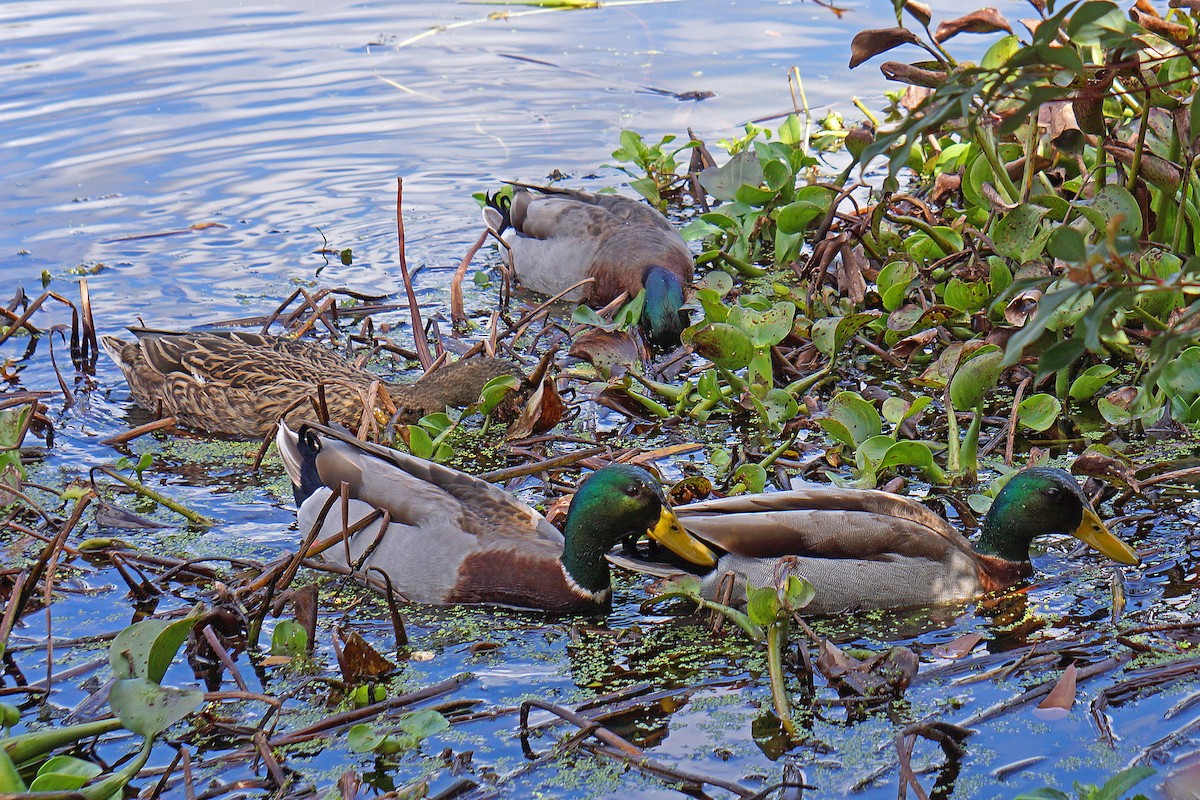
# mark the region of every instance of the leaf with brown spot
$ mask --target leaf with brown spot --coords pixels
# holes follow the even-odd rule
[[[1140,483],[1134,476],[1134,471],[1130,465],[1119,459],[1094,450],[1087,450],[1076,459],[1071,468],[1072,473],[1092,476],[1106,480],[1116,480],[1128,486],[1135,492],[1141,493]]]
[[[940,23],[934,37],[936,42],[941,43],[961,33],[989,33],[1003,31],[1011,34],[1012,30],[1009,24],[997,9],[988,7],[978,10],[967,15]]]
[[[609,332],[599,328],[592,328],[576,338],[569,352],[570,356],[588,361],[606,378],[618,378],[624,375],[630,367],[642,364],[646,356],[643,348],[630,332],[618,330]]]
[[[358,633],[352,630],[346,633],[336,627],[333,632],[333,640],[336,657],[344,679],[348,682],[353,683],[377,679],[395,670],[396,666],[382,655]]]
[[[673,507],[703,500],[712,495],[713,487],[711,481],[703,476],[691,476],[676,483],[668,492],[668,500]]]
[[[1063,716],[1072,708],[1075,701],[1077,672],[1074,662],[1066,668],[1056,684],[1047,696],[1037,707],[1039,709],[1061,711]]]
[[[1144,150],[1141,155],[1140,175],[1154,185],[1172,192],[1178,189],[1183,180],[1184,170],[1178,165]],[[1108,139],[1103,145],[1104,150],[1120,163],[1126,166],[1132,166],[1136,155],[1134,148],[1126,144]]]
[[[955,660],[963,657],[970,653],[985,637],[980,633],[970,633],[959,637],[951,642],[934,647],[931,652],[937,657]]]
[[[855,35],[851,44],[852,56],[848,66],[853,69],[872,57],[904,44],[920,44],[920,40],[917,35],[905,28],[897,26],[892,28],[864,30]]]

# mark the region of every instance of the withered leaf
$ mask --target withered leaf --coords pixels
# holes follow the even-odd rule
[[[1042,291],[1030,288],[1022,291],[1012,298],[1006,307],[1004,313],[1005,318],[1011,325],[1021,328],[1036,311],[1042,295]]]
[[[916,0],[905,0],[904,6],[905,10],[923,25],[927,27],[931,23],[932,12],[931,7]]]
[[[631,366],[641,365],[646,355],[633,335],[627,331],[608,331],[598,328],[592,328],[576,338],[569,352],[569,356],[589,361],[605,378],[622,377]]]
[[[949,659],[958,659],[967,655],[984,639],[984,635],[980,633],[970,633],[959,637],[951,642],[934,647],[931,652],[937,657]]]
[[[1144,150],[1141,155],[1140,175],[1154,185],[1172,192],[1178,189],[1183,180],[1184,171],[1181,166]],[[1134,162],[1136,153],[1133,147],[1114,140],[1107,140],[1102,146],[1119,163],[1130,167]]]
[[[509,427],[506,438],[512,440],[526,437],[536,432],[540,433],[551,429],[561,420],[565,410],[565,404],[552,377],[547,375],[534,392],[518,416]]]
[[[1162,19],[1156,13],[1152,15],[1135,9],[1130,11],[1134,21],[1153,33],[1165,39],[1179,43],[1187,43],[1191,37],[1188,27]]]
[[[1116,458],[1094,450],[1087,450],[1076,459],[1071,468],[1071,472],[1109,480],[1116,480],[1128,486],[1136,492],[1141,492],[1140,483],[1134,476],[1134,471],[1130,465]]]
[[[915,65],[901,62],[887,61],[880,66],[880,70],[886,79],[911,85],[929,88],[936,88],[944,84],[948,74],[944,71],[924,69]]]
[[[333,639],[336,657],[344,679],[351,683],[377,679],[395,670],[397,666],[384,657],[356,631],[345,632],[335,628]]]
[[[920,40],[917,35],[905,28],[897,26],[892,28],[864,30],[855,35],[851,44],[852,55],[849,64],[852,69],[874,56],[904,44],[919,44]]]
[[[934,37],[937,42],[941,43],[961,33],[988,33],[1000,31],[1004,31],[1011,34],[1012,30],[1009,24],[997,9],[988,7],[978,10],[967,15],[940,23]]]
[[[1074,662],[1066,668],[1056,684],[1037,708],[1043,710],[1051,710],[1058,712],[1048,716],[1058,717],[1063,716],[1071,709],[1075,701],[1077,672]]]
[[[956,174],[939,173],[935,178],[935,183],[930,198],[933,203],[938,204],[944,203],[946,199],[960,191],[962,182],[962,175],[955,173]]]
[[[1077,120],[1076,103],[1081,102],[1081,97],[1071,101],[1054,101],[1043,104],[1038,110],[1038,125],[1046,130],[1054,147],[1065,154],[1072,155],[1082,152],[1084,141],[1083,133]]]

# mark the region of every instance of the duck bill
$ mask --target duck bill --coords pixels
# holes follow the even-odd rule
[[[664,504],[657,524],[648,533],[654,539],[683,559],[700,566],[714,566],[717,562],[716,556],[707,546],[684,529],[674,512]]]
[[[1112,534],[1094,511],[1089,508],[1085,508],[1081,523],[1075,532],[1074,536],[1114,561],[1125,564],[1134,565],[1141,564],[1140,559],[1130,547]]]

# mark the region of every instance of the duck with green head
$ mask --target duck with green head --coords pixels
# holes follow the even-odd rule
[[[348,544],[329,547],[321,556],[366,572],[377,568],[388,575],[395,590],[414,602],[492,604],[563,613],[592,611],[606,607],[612,597],[606,553],[621,539],[645,532],[687,558],[701,561],[712,556],[681,530],[658,484],[644,469],[625,465],[609,466],[590,474],[573,497],[562,534],[533,509],[489,483],[454,469],[358,440],[342,432],[311,423],[294,432],[282,423],[275,438],[299,503],[298,518],[302,538],[319,522],[318,543],[371,516],[377,517],[349,537]],[[330,496],[345,484],[349,497],[344,515],[338,498],[326,509]]]
[[[724,574],[733,573],[734,600],[744,600],[744,587],[771,585],[781,574],[799,574],[813,584],[816,594],[806,613],[832,613],[850,609],[903,607],[964,600],[982,593],[1006,588],[1033,574],[1029,548],[1035,539],[1049,534],[1071,534],[1113,560],[1125,564],[1140,564],[1137,554],[1109,532],[1072,476],[1059,468],[1030,468],[1014,475],[993,501],[975,546],[939,516],[915,500],[885,492],[812,485],[785,492],[736,496],[677,507],[675,511],[684,529],[720,553],[717,567],[706,572],[702,589],[708,597],[716,596]],[[617,556],[612,560],[631,568],[662,575],[676,571]]]
[[[508,243],[507,256],[518,280],[525,287],[549,295],[555,295],[590,277],[593,282],[569,291],[563,298],[601,307],[624,293],[630,298],[645,290],[642,323],[652,343],[661,349],[677,346],[688,319],[682,309],[685,291],[693,276],[693,256],[679,234],[662,214],[638,200],[614,194],[594,194],[580,190],[517,184],[510,201],[492,196],[483,210],[485,224]]]

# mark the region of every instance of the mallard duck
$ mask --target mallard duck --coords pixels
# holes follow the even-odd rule
[[[563,534],[553,527],[538,512],[493,485],[459,471],[400,452],[359,441],[348,434],[315,424],[304,424],[296,433],[280,422],[276,439],[282,461],[296,491],[300,532],[306,536],[318,522],[323,523],[315,541],[324,541],[380,509],[387,513],[388,526],[380,536],[381,519],[352,534],[348,544],[350,564],[364,558],[361,570],[377,568],[389,575],[393,588],[412,601],[445,604],[494,604],[563,613],[592,611],[608,605],[612,593],[605,553],[624,537],[646,532],[683,556],[712,565],[712,556],[681,531],[657,481],[639,466],[615,465],[596,470],[581,485],[570,503]],[[321,555],[347,565],[347,548],[338,543]],[[350,498],[346,510],[335,497],[321,521],[330,496],[344,485]]]
[[[367,388],[378,376],[354,366],[334,352],[318,343],[253,333],[228,331],[179,333],[132,329],[138,338],[131,342],[110,336],[102,337],[103,346],[125,375],[136,403],[149,411],[175,417],[179,424],[205,433],[256,438],[268,436],[283,413],[293,424],[316,417],[312,403],[302,401],[318,395],[318,386],[323,384],[330,420],[345,425],[358,425]],[[478,400],[482,386],[497,375],[521,375],[513,365],[498,359],[477,358],[453,362],[411,384],[382,383],[405,422],[412,422],[424,415],[451,406],[465,406]]]
[[[683,528],[720,552],[719,564],[703,578],[702,591],[713,598],[724,573],[734,573],[734,602],[744,602],[747,581],[754,586],[774,585],[776,575],[798,574],[813,584],[817,592],[806,613],[829,613],[858,608],[905,607],[961,600],[1012,585],[1033,573],[1029,552],[1031,541],[1046,534],[1070,533],[1115,561],[1125,564],[1140,564],[1137,554],[1109,532],[1072,476],[1059,468],[1031,468],[1014,475],[993,501],[975,546],[940,517],[915,500],[885,492],[814,486],[783,492],[730,497],[675,507]],[[615,563],[659,575],[679,572],[615,555]]]
[[[661,349],[678,345],[680,334],[688,322],[682,309],[685,288],[693,276],[693,256],[679,234],[659,212],[639,201],[619,195],[590,193],[580,190],[517,184],[509,204],[493,196],[483,210],[485,224],[498,235],[506,233],[512,269],[522,286],[553,296],[590,276],[596,280],[565,295],[568,300],[603,306],[624,292],[632,299],[645,288],[643,323],[652,342]]]

